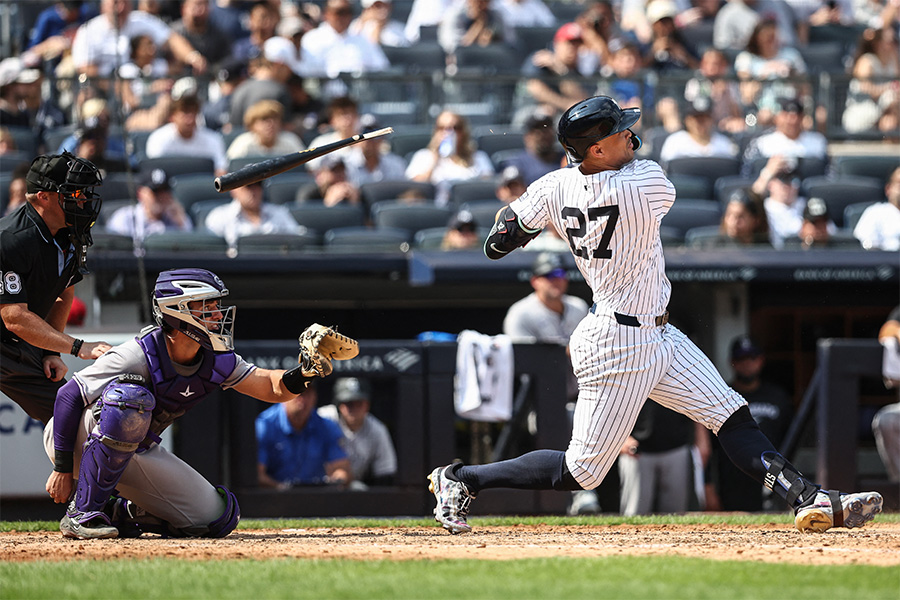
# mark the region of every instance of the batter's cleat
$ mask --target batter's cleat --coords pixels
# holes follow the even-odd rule
[[[844,494],[834,491],[820,491],[815,496],[810,504],[797,509],[795,519],[795,525],[799,531],[806,533],[810,532],[821,533],[833,527],[841,527],[852,528],[861,527],[871,520],[882,511],[883,499],[879,493],[875,492]]]
[[[430,481],[429,489],[436,497],[436,506],[434,510],[434,519],[452,534],[471,532],[471,528],[467,523],[467,519],[470,503],[476,496],[470,492],[465,484],[447,478],[445,474],[448,467],[435,468],[428,477]]]
[[[118,537],[119,533],[118,529],[110,524],[109,518],[104,513],[96,511],[86,512],[81,512],[74,508],[74,503],[70,503],[66,513],[60,522],[60,530],[64,537],[83,540],[96,539],[106,539]]]

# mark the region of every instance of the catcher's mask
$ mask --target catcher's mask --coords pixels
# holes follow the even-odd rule
[[[102,184],[102,177],[97,167],[89,161],[65,152],[60,155],[41,155],[34,159],[26,176],[26,192],[33,193],[44,191],[59,193],[59,204],[65,216],[65,221],[77,243],[89,247],[92,243],[90,231],[100,212],[102,200],[94,191],[94,187]]]
[[[559,141],[565,149],[570,162],[578,163],[582,162],[587,151],[593,144],[614,134],[630,129],[641,118],[641,110],[637,108],[621,109],[613,98],[605,96],[595,96],[574,104],[560,118],[557,130]],[[635,151],[641,147],[643,140],[632,131],[632,146]]]
[[[233,347],[233,331],[236,306],[222,307],[217,300],[226,297],[229,292],[220,278],[211,272],[203,269],[186,268],[163,271],[157,279],[154,290],[152,311],[156,323],[162,327],[180,331],[207,349],[215,351],[231,351]],[[202,306],[189,307],[189,303],[200,301]],[[216,300],[215,305],[211,307],[211,300]]]

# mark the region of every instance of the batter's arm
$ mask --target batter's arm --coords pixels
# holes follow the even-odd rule
[[[495,222],[484,244],[484,253],[489,259],[497,260],[503,257],[516,248],[524,246],[541,232],[541,229],[532,230],[524,226],[518,216],[508,205],[499,210],[495,218]]]

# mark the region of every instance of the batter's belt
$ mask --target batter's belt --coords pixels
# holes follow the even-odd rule
[[[613,312],[612,315],[619,324],[630,327],[653,326],[661,327],[668,323],[669,319],[669,312],[667,311],[661,315],[654,317],[639,317],[631,315],[627,315],[616,312]],[[598,314],[597,305],[593,304],[590,309],[591,314]]]

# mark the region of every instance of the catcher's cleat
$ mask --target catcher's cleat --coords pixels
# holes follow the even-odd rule
[[[60,530],[64,537],[83,540],[116,538],[119,534],[118,529],[110,524],[109,518],[104,513],[95,511],[84,513],[74,509],[74,502],[69,505],[65,515],[60,522]]]
[[[821,533],[833,527],[841,527],[852,528],[861,527],[871,520],[882,511],[883,499],[879,493],[871,492],[844,494],[834,491],[820,491],[814,497],[811,503],[796,510],[795,525],[799,531],[806,533],[811,532]]]
[[[467,523],[467,519],[470,503],[476,496],[470,492],[465,484],[447,478],[444,473],[450,466],[435,468],[428,477],[430,481],[429,489],[436,497],[436,506],[434,510],[434,519],[452,534],[471,532],[471,528]]]

